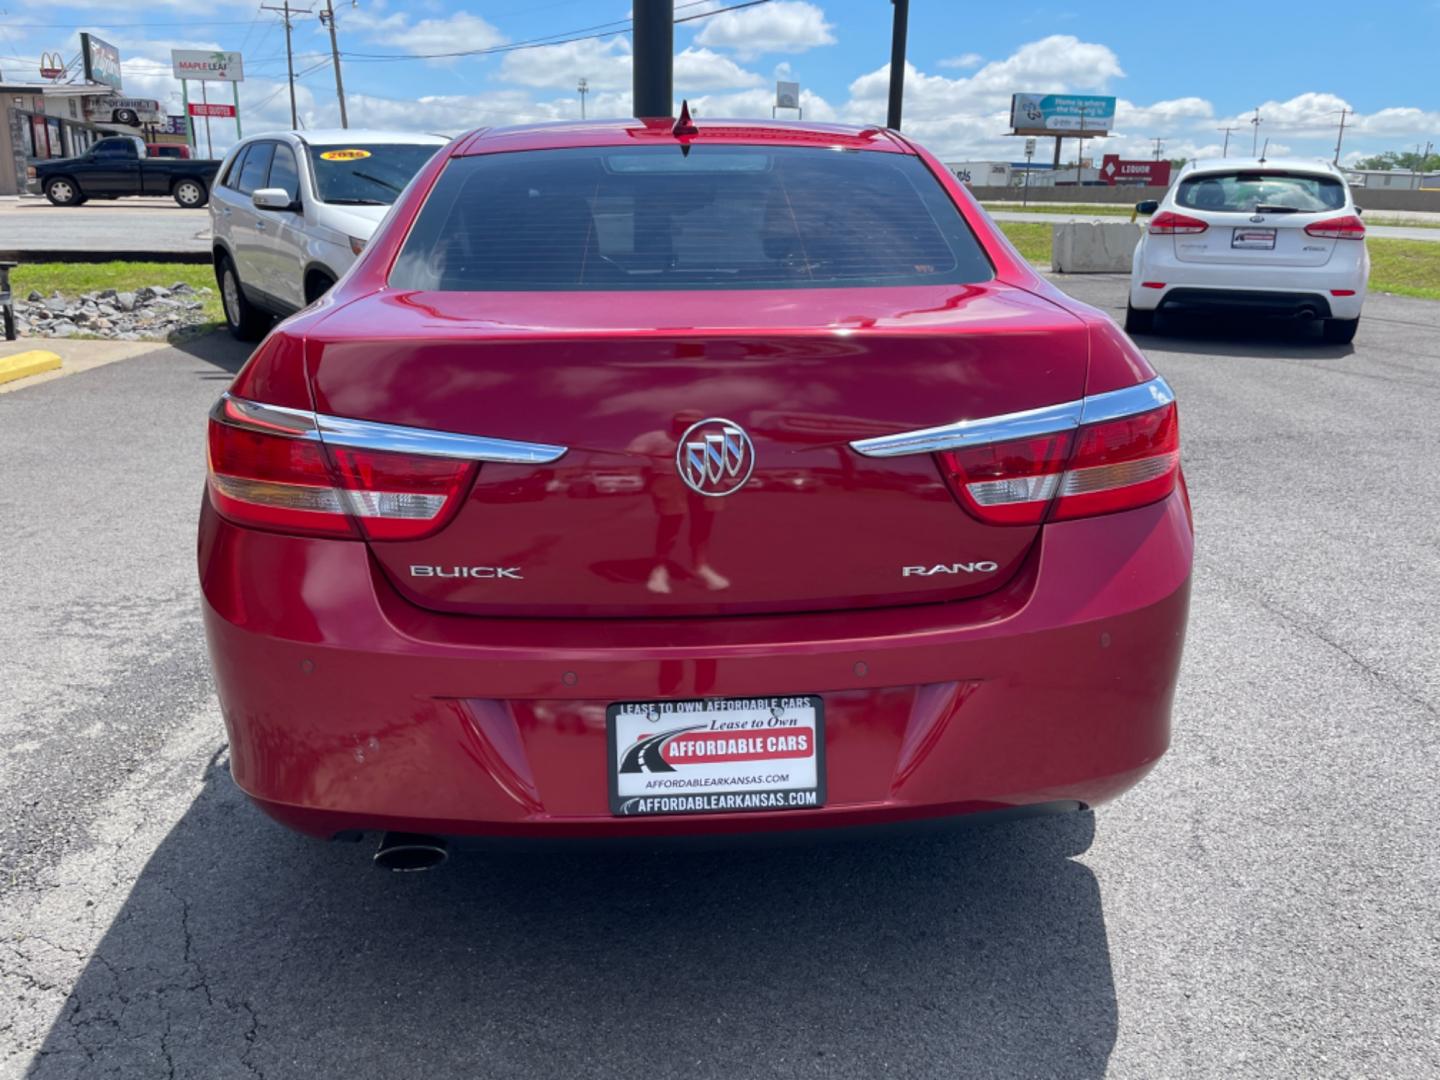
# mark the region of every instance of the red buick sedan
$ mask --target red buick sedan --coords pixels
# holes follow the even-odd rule
[[[486,129],[455,140],[413,180],[352,271],[320,302],[275,328],[210,413],[208,489],[198,530],[205,619],[236,781],[271,816],[306,833],[405,832],[381,851],[389,865],[426,865],[447,835],[621,837],[874,825],[1007,809],[1090,808],[1135,784],[1164,752],[1187,615],[1193,538],[1172,391],[1109,317],[1062,294],[1034,273],[937,159],[892,130],[717,121],[686,132],[667,119]]]

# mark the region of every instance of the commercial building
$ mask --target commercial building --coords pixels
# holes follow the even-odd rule
[[[88,84],[62,84],[0,80],[0,196],[20,194],[26,190],[27,169],[33,162],[82,154],[95,140],[111,133],[87,117],[87,99],[107,97],[115,92],[108,86]]]

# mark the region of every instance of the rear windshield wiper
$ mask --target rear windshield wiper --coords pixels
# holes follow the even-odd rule
[[[1298,207],[1267,204],[1259,204],[1254,207],[1252,213],[1294,213],[1301,212]]]

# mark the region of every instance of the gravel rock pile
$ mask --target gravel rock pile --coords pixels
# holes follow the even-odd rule
[[[33,289],[25,300],[16,299],[15,309],[19,334],[40,337],[63,337],[81,335],[121,340],[164,339],[176,332],[182,332],[203,322],[201,297],[212,292],[209,288],[196,289],[184,282],[167,287],[147,286],[131,291],[101,290],[67,298],[57,292],[48,298]]]

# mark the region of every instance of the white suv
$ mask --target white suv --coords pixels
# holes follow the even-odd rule
[[[1194,162],[1186,166],[1162,201],[1137,203],[1139,212],[1154,214],[1134,253],[1125,329],[1132,333],[1151,332],[1157,311],[1226,311],[1303,319],[1322,319],[1325,340],[1344,344],[1355,337],[1370,271],[1364,228],[1344,175],[1328,162],[1228,159]]]
[[[225,158],[211,193],[212,253],[226,318],[232,334],[243,340],[256,340],[265,332],[274,317],[288,315],[321,297],[352,264],[402,190],[447,139],[437,135],[353,130],[268,133],[241,141]]]

